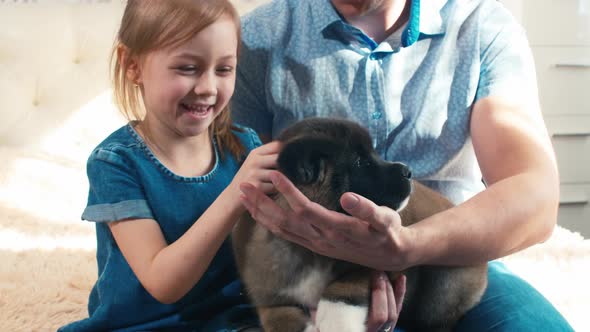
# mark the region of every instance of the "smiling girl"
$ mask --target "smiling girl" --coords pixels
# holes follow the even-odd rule
[[[129,0],[123,16],[116,44],[112,54],[115,98],[130,122],[113,133],[97,146],[88,159],[87,170],[90,187],[87,206],[81,218],[96,223],[98,279],[91,292],[88,306],[89,318],[62,327],[59,331],[234,331],[255,325],[256,318],[241,291],[227,237],[240,214],[245,211],[239,200],[239,183],[248,182],[269,193],[273,188],[268,175],[276,166],[278,142],[261,146],[258,136],[250,129],[233,125],[227,104],[234,91],[236,61],[240,36],[239,15],[228,0]]]

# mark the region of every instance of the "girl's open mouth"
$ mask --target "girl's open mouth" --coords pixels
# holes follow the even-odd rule
[[[213,105],[193,104],[191,104],[181,103],[181,107],[191,115],[195,117],[203,117],[212,112],[214,108]]]

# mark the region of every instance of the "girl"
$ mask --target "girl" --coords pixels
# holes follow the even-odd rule
[[[87,166],[90,187],[88,204],[81,218],[96,222],[98,277],[89,297],[89,318],[62,327],[59,331],[232,331],[254,325],[257,319],[241,292],[227,237],[239,216],[245,209],[241,206],[239,184],[246,181],[269,193],[273,189],[268,175],[275,166],[279,146],[277,142],[262,146],[253,130],[232,125],[227,104],[234,90],[236,60],[240,36],[239,15],[228,0],[129,0],[122,19],[117,41],[112,53],[115,99],[130,122],[106,138],[90,155]]]

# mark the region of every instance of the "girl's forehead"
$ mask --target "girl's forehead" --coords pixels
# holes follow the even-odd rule
[[[158,58],[162,59],[163,57],[172,58],[196,58],[221,57],[228,58],[232,57],[237,58],[238,38],[238,34],[234,27],[232,30],[229,25],[225,24],[225,28],[218,26],[211,26],[204,29],[184,40],[180,40],[170,45],[156,49],[149,53],[150,57]]]
[[[172,50],[176,49],[189,48],[205,44],[231,44],[235,40],[237,41],[239,33],[239,26],[229,15],[223,15],[210,24],[197,30],[191,27],[187,27],[181,30],[176,33],[177,36],[184,36],[176,41],[172,42],[168,49]]]

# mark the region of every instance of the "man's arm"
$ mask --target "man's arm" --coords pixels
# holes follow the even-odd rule
[[[342,206],[351,216],[328,210],[310,201],[283,175],[276,173],[271,177],[276,188],[289,202],[291,210],[283,210],[266,196],[247,185],[242,186],[242,201],[256,220],[277,235],[304,246],[315,252],[382,270],[400,270],[418,264],[464,265],[481,263],[507,255],[549,238],[555,224],[558,205],[559,187],[557,168],[550,142],[538,107],[521,107],[503,101],[497,97],[487,97],[474,104],[471,126],[473,144],[488,188],[462,204],[408,227],[402,227],[398,214],[389,208],[377,206],[369,200],[352,193],[345,193],[341,200]]]
[[[421,247],[415,248],[413,263],[446,264],[472,264],[502,257],[547,239],[550,235],[556,222],[559,196],[559,179],[554,153],[538,106],[534,103],[530,106],[513,104],[498,97],[487,97],[477,102],[474,106],[471,121],[471,135],[477,158],[488,188],[464,203],[450,210],[436,215],[410,227],[416,237],[415,242]]]

